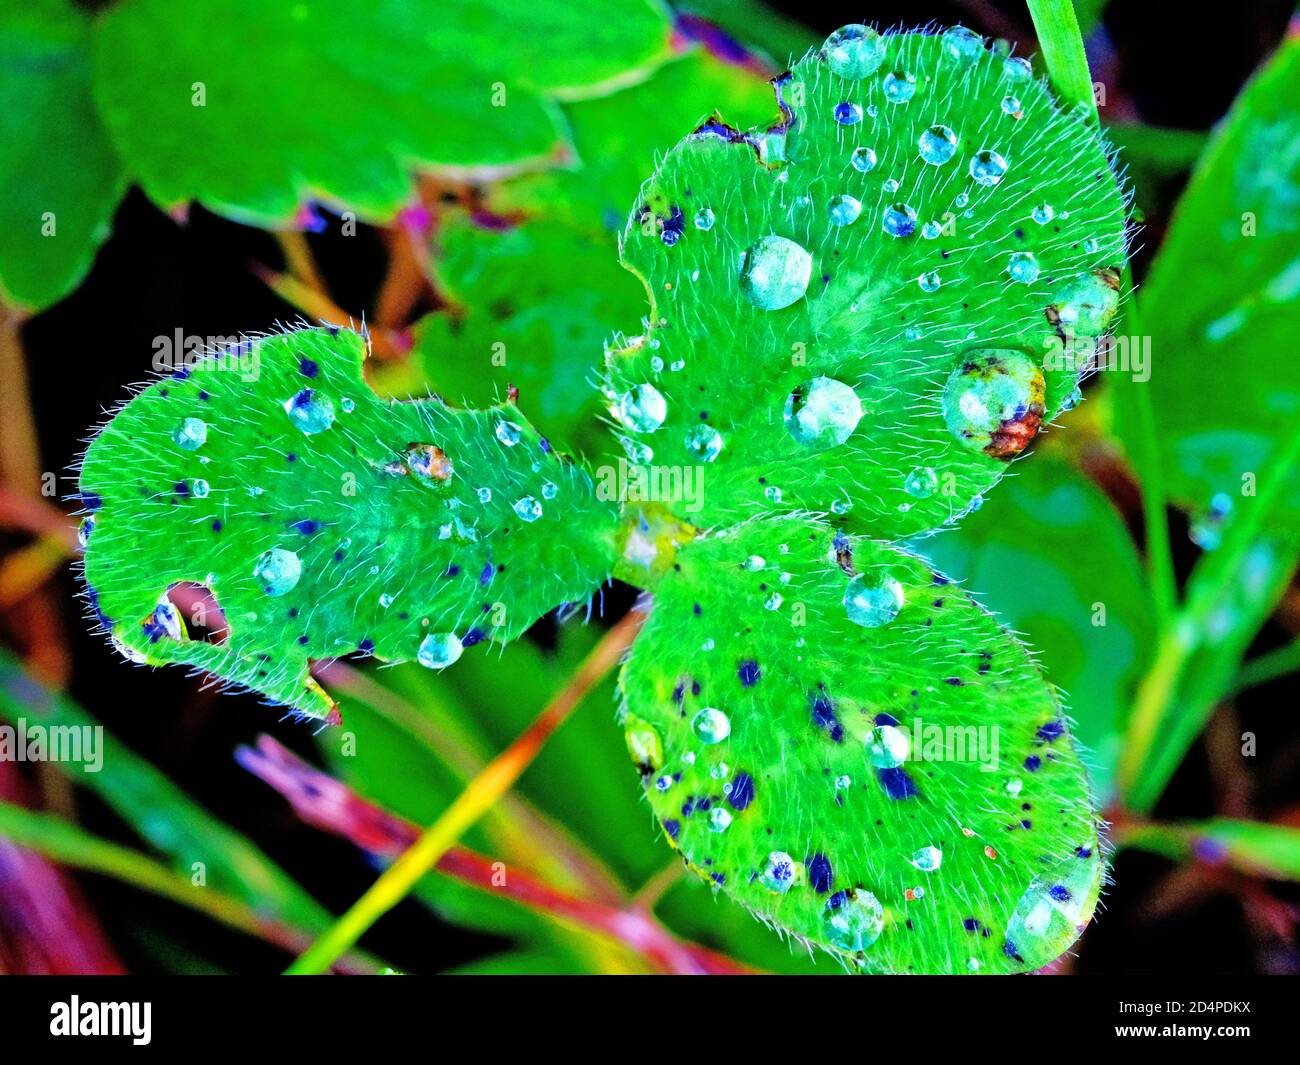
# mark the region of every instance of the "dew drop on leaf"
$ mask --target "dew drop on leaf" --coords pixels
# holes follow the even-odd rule
[[[750,303],[762,310],[777,310],[790,306],[805,295],[812,273],[812,257],[806,249],[792,240],[774,234],[762,238],[746,251],[740,276],[741,290]]]
[[[201,419],[194,417],[186,417],[173,432],[172,436],[175,443],[184,450],[193,451],[199,449],[206,442],[208,433],[208,425]]]
[[[921,133],[918,143],[918,149],[921,159],[929,164],[938,166],[948,162],[956,152],[957,138],[952,129],[944,125],[933,125]]]
[[[314,435],[329,429],[336,417],[333,405],[329,398],[311,389],[304,389],[285,402],[284,408],[290,419],[305,435]]]
[[[859,574],[851,579],[844,593],[843,602],[849,621],[866,628],[878,628],[890,623],[896,618],[904,603],[904,592],[900,583],[891,577],[877,578],[864,574]]]
[[[823,450],[843,444],[854,431],[862,417],[861,400],[848,384],[823,376],[798,385],[787,398],[784,410],[785,425],[790,434],[798,443],[816,450]]]
[[[420,664],[431,669],[443,669],[455,663],[463,653],[463,643],[456,634],[449,632],[427,634],[418,647],[417,659]]]
[[[642,383],[628,390],[620,399],[619,414],[624,425],[633,431],[642,432],[653,432],[661,426],[667,414],[667,403],[661,392],[652,384]]]
[[[254,569],[254,576],[262,587],[267,595],[276,597],[285,595],[297,585],[302,573],[301,561],[296,553],[290,550],[277,547],[264,552],[257,560]]]
[[[698,712],[691,721],[692,733],[702,742],[708,744],[718,744],[729,737],[731,730],[730,721],[725,713],[713,707],[706,707]]]
[[[860,23],[842,27],[831,34],[824,43],[823,52],[826,62],[832,73],[849,80],[858,80],[876,72],[884,61],[886,46],[885,40],[874,30]]]

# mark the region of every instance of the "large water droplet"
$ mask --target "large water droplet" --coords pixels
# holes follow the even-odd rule
[[[1003,72],[1006,78],[1014,82],[1021,82],[1030,80],[1033,76],[1032,64],[1026,59],[1016,56],[1011,56],[1004,61]]]
[[[851,165],[858,171],[862,173],[870,172],[877,164],[877,155],[873,149],[865,147],[857,147],[850,157]]]
[[[940,868],[943,856],[942,849],[933,845],[920,848],[913,854],[909,860],[912,865],[919,870],[926,872],[934,872]]]
[[[706,707],[698,712],[691,721],[692,732],[702,742],[708,744],[720,743],[730,735],[731,729],[730,722],[726,714],[716,708]]]
[[[803,297],[810,281],[812,269],[812,258],[809,252],[800,245],[784,237],[770,235],[762,238],[745,252],[740,277],[741,290],[750,303],[761,310],[778,310],[789,306]]]
[[[517,516],[525,522],[531,523],[539,519],[543,512],[542,504],[533,496],[525,496],[515,502],[513,509]]]
[[[334,405],[329,398],[311,389],[304,389],[285,402],[283,406],[291,421],[306,435],[312,435],[325,431],[333,424],[335,417]]]
[[[686,434],[685,445],[688,452],[699,461],[708,463],[714,461],[722,449],[724,444],[723,436],[715,429],[708,425],[702,424],[694,427]]]
[[[939,273],[931,271],[918,276],[918,284],[921,289],[926,292],[931,293],[938,291],[942,283]]]
[[[620,399],[619,414],[623,424],[633,431],[642,432],[654,432],[662,425],[667,413],[667,403],[662,394],[652,384],[643,383],[630,388]]]
[[[891,577],[879,578],[865,574],[859,574],[850,580],[843,596],[843,603],[849,620],[862,627],[877,628],[892,623],[904,605],[904,591],[900,583]]]
[[[975,154],[971,161],[970,168],[971,177],[979,184],[983,186],[995,186],[1001,181],[1006,172],[1008,165],[1006,160],[997,152],[989,149],[984,149]]]
[[[829,200],[828,209],[830,220],[835,226],[844,226],[849,225],[856,221],[861,214],[862,206],[859,200],[852,196],[843,194],[834,196]]]
[[[1009,349],[978,349],[965,354],[950,376],[944,390],[942,405],[945,422],[954,437],[973,450],[982,450],[993,457],[1010,458],[1024,450],[1038,431],[1044,411],[1045,385],[1041,369],[1023,353]]]
[[[699,210],[694,217],[694,224],[697,229],[702,231],[706,231],[712,228],[715,222],[715,214],[711,209],[706,207]]]
[[[884,911],[879,901],[872,893],[859,888],[849,892],[839,905],[825,912],[824,921],[827,939],[830,943],[842,950],[854,953],[867,949],[879,938],[884,926]]]
[[[896,768],[906,761],[910,753],[910,741],[907,734],[901,729],[892,725],[875,726],[865,741],[865,749],[869,760],[874,767],[885,769]]]
[[[1004,114],[1011,116],[1022,116],[1022,104],[1019,98],[1014,95],[1009,94],[1001,100],[1001,109]]]
[[[1013,281],[1028,284],[1036,280],[1039,274],[1039,264],[1032,252],[1014,252],[1009,256],[1007,272]]]
[[[823,450],[843,444],[854,431],[862,417],[861,402],[855,391],[848,385],[828,377],[822,376],[799,385],[788,396],[784,410],[784,422],[791,435],[798,443],[815,450]]]
[[[1051,204],[1045,202],[1035,206],[1032,210],[1031,215],[1032,219],[1037,223],[1044,226],[1055,218],[1055,211]]]
[[[946,125],[934,125],[925,130],[920,136],[918,146],[920,156],[926,163],[937,166],[949,161],[956,152],[957,138],[953,130]]]
[[[427,634],[419,645],[417,656],[419,663],[427,668],[440,670],[453,664],[462,656],[464,648],[461,640],[455,633],[449,632]]]
[[[858,80],[875,72],[883,62],[886,50],[886,42],[877,31],[860,23],[842,27],[831,34],[824,43],[822,52],[832,73],[847,79]]]
[[[796,882],[799,867],[795,861],[788,853],[781,851],[773,851],[769,855],[760,878],[763,885],[767,890],[779,894],[785,894]]]
[[[984,40],[980,35],[965,27],[957,26],[945,31],[942,35],[944,56],[963,65],[968,65],[978,58],[984,49]]]
[[[895,104],[902,104],[911,100],[916,92],[916,80],[914,75],[906,71],[894,71],[884,77],[883,88],[886,99]]]
[[[1093,273],[1083,273],[1064,284],[1058,291],[1053,302],[1047,309],[1047,318],[1062,332],[1081,337],[1095,337],[1103,334],[1117,310],[1119,297],[1119,275],[1113,270],[1108,269]]]
[[[195,479],[191,485],[191,494],[196,498],[200,499],[207,498],[210,493],[210,487],[209,482],[203,479]]]
[[[905,479],[904,484],[905,491],[914,498],[923,499],[928,498],[934,494],[938,487],[938,477],[936,471],[930,467],[920,467],[911,471]]]
[[[202,420],[195,417],[186,417],[173,432],[172,436],[175,443],[184,450],[193,451],[198,449],[206,442],[208,433],[208,425]]]
[[[710,831],[717,833],[724,832],[730,825],[733,819],[732,814],[725,807],[718,806],[710,810],[708,820]]]
[[[908,205],[902,202],[893,204],[886,208],[882,214],[882,229],[891,236],[902,238],[910,236],[916,229],[916,212]]]
[[[1035,876],[1014,909],[1006,931],[1006,951],[1023,961],[1029,969],[1039,968],[1059,956],[1077,937],[1095,902],[1103,867],[1094,848],[1088,849],[1089,858],[1070,857]]]
[[[521,438],[522,430],[518,424],[507,420],[499,420],[495,428],[495,435],[502,444],[509,447],[515,446]]]
[[[299,581],[302,571],[301,561],[296,553],[290,550],[276,547],[264,552],[256,561],[253,574],[268,596],[283,596],[293,589]]]

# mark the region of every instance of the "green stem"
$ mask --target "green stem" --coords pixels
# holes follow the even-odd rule
[[[1069,0],[1026,0],[1032,18],[1052,86],[1063,102],[1081,108],[1086,118],[1095,126],[1099,122],[1090,71],[1076,14]]]
[[[1259,656],[1243,666],[1236,677],[1228,694],[1236,694],[1249,688],[1263,684],[1296,671],[1300,671],[1300,639]]]

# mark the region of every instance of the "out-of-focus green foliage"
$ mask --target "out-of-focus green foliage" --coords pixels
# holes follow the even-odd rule
[[[0,213],[0,293],[14,305],[41,308],[57,301],[77,286],[89,268],[96,250],[108,233],[110,220],[126,180],[92,103],[90,79],[90,22],[66,0],[34,0],[5,6],[0,13]]]
[[[1164,473],[1172,498],[1196,512],[1206,510],[1217,493],[1239,501],[1295,431],[1300,417],[1300,365],[1295,358],[1296,302],[1300,297],[1300,144],[1300,41],[1292,37],[1245,89],[1199,163],[1140,296],[1142,322],[1153,338],[1151,390]],[[1278,523],[1295,529],[1300,510],[1300,483],[1293,483],[1276,515]]]

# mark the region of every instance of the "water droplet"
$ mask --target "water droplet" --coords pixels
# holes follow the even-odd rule
[[[208,431],[208,425],[201,419],[194,417],[186,417],[173,432],[172,437],[175,443],[184,450],[193,451],[203,446],[207,439]]]
[[[656,789],[663,793],[670,790],[674,782],[672,776],[665,774],[658,777],[655,782]]]
[[[782,851],[771,851],[768,856],[765,867],[761,875],[761,881],[766,890],[785,895],[797,880],[799,867],[791,855]]]
[[[1008,164],[1004,158],[996,152],[985,148],[978,153],[971,159],[970,170],[971,177],[979,184],[987,187],[997,185],[1002,179],[1006,172]]]
[[[702,424],[694,427],[686,433],[685,446],[689,453],[701,462],[710,462],[714,461],[722,449],[724,444],[723,436],[715,429],[710,426]]]
[[[776,486],[768,486],[764,492],[765,498],[774,503],[780,503],[783,497],[782,490]]]
[[[1045,203],[1041,203],[1033,208],[1031,215],[1032,219],[1037,223],[1041,225],[1045,225],[1052,221],[1055,217],[1055,211],[1051,204]]]
[[[1007,943],[1030,969],[1038,968],[1055,958],[1076,938],[1095,901],[1102,871],[1102,863],[1095,858],[1095,849],[1093,858],[1071,857],[1036,875],[1017,904],[1008,923],[1006,935]]]
[[[836,105],[833,111],[835,121],[841,125],[851,125],[859,123],[862,119],[862,108],[855,103],[845,101]]]
[[[395,597],[389,593],[382,593],[379,597],[378,601],[380,606],[385,610],[389,609],[395,600]]]
[[[938,870],[942,863],[943,854],[941,848],[934,846],[925,846],[916,851],[909,860],[912,865],[919,870],[926,872],[933,872]]]
[[[902,238],[910,236],[916,228],[916,213],[909,205],[900,202],[887,207],[882,215],[882,229],[891,236]]]
[[[518,424],[507,420],[502,420],[497,422],[495,429],[495,435],[502,444],[508,447],[514,447],[521,438],[522,430]]]
[[[875,726],[865,742],[866,755],[873,766],[884,769],[896,768],[906,761],[910,753],[910,741],[907,734],[900,728],[890,725]]]
[[[908,102],[914,97],[916,90],[916,80],[914,75],[905,71],[896,71],[888,74],[884,79],[883,88],[886,99],[895,104],[902,104]]]
[[[895,193],[901,185],[897,179],[890,178],[883,183],[882,187],[886,193],[891,194]]]
[[[851,892],[836,908],[825,911],[824,920],[828,942],[842,950],[855,953],[867,949],[879,938],[884,926],[883,907],[873,894],[859,887]]]
[[[716,708],[706,707],[698,712],[691,721],[692,733],[702,742],[706,744],[717,744],[727,739],[731,731],[730,722],[726,714]]]
[[[984,50],[984,40],[980,35],[965,27],[957,26],[945,31],[942,35],[943,48],[945,57],[962,65],[968,65],[978,58]]]
[[[191,494],[196,498],[200,499],[207,498],[210,493],[210,483],[203,479],[195,479],[191,485]]]
[[[899,582],[891,577],[875,578],[865,574],[859,574],[850,580],[843,596],[843,602],[848,618],[857,625],[868,628],[877,628],[892,623],[904,605],[904,591]]]
[[[742,565],[742,568],[749,572],[755,572],[763,570],[766,565],[765,559],[761,556],[755,554],[749,556]]]
[[[860,399],[850,386],[828,377],[822,376],[802,384],[794,389],[787,398],[784,410],[784,420],[787,430],[798,443],[816,450],[823,450],[843,444],[854,431],[863,416]]]
[[[1028,284],[1036,280],[1039,274],[1039,264],[1032,252],[1015,252],[1009,256],[1007,272],[1013,281]]]
[[[729,766],[724,762],[720,762],[709,769],[709,774],[712,779],[719,780],[725,780],[729,772]]]
[[[1061,406],[1061,411],[1064,412],[1072,410],[1082,401],[1083,397],[1082,392],[1079,386],[1075,385],[1062,401]]]
[[[1045,387],[1042,370],[1023,353],[1009,349],[978,349],[966,353],[946,383],[942,403],[945,422],[955,438],[973,450],[981,450],[993,457],[1008,459],[1024,450],[1038,431],[1044,411]]]
[[[513,509],[517,516],[525,522],[530,523],[539,519],[543,512],[542,504],[535,498],[531,496],[525,496],[515,502]]]
[[[873,149],[865,147],[857,147],[850,157],[851,164],[856,170],[862,173],[870,172],[877,164],[877,155]]]
[[[942,226],[936,221],[931,220],[926,222],[922,227],[921,232],[922,237],[928,240],[938,239],[942,232]]]
[[[1033,73],[1031,64],[1027,59],[1016,56],[1006,58],[1003,67],[1004,76],[1014,82],[1020,82],[1032,79]]]
[[[836,790],[846,790],[852,786],[852,779],[848,774],[837,776],[835,783]]]
[[[822,53],[831,72],[849,80],[858,80],[874,73],[883,63],[886,50],[885,40],[873,29],[859,23],[842,27],[831,34],[824,43]]]
[[[277,547],[264,552],[256,561],[253,574],[267,595],[276,597],[285,595],[295,587],[299,581],[302,571],[301,561],[295,552]]]
[[[355,409],[356,405],[354,400],[349,397],[343,397],[340,402],[341,409],[345,413],[352,413]]]
[[[419,663],[427,668],[441,670],[453,664],[462,656],[464,648],[461,640],[455,633],[449,632],[427,634],[419,645],[417,656]]]
[[[969,202],[969,195],[964,192],[960,192],[954,199],[954,205],[958,208],[965,208]]]
[[[1083,273],[1063,285],[1058,291],[1052,304],[1047,309],[1047,318],[1059,331],[1081,337],[1094,337],[1102,335],[1117,310],[1119,295],[1119,275],[1113,270],[1108,269],[1093,273]]]
[[[1099,241],[1095,238],[1089,238],[1084,241],[1082,246],[1085,253],[1094,254],[1098,251],[1100,246]]]
[[[926,163],[937,166],[948,162],[956,152],[957,138],[953,130],[946,125],[934,125],[925,130],[921,135],[918,142],[919,155]]]
[[[932,271],[918,276],[918,284],[921,289],[929,294],[938,291],[942,284],[940,276],[937,272]]]
[[[710,230],[713,226],[715,222],[715,213],[709,208],[705,207],[700,209],[694,216],[694,225],[698,230],[705,231]]]
[[[854,223],[860,215],[862,210],[862,206],[859,200],[852,196],[843,194],[832,197],[829,202],[829,215],[831,223],[837,226],[845,226]]]
[[[290,419],[305,435],[312,435],[325,431],[333,424],[335,417],[334,407],[329,398],[309,389],[304,389],[284,403],[284,408]]]
[[[1001,102],[1001,109],[1004,114],[1012,116],[1019,114],[1022,110],[1022,104],[1019,98],[1014,95],[1006,95]]]
[[[667,404],[665,398],[652,384],[644,383],[633,387],[623,394],[620,400],[619,414],[623,424],[633,431],[642,432],[654,432],[662,425],[667,413]]]
[[[783,602],[783,598],[779,593],[773,592],[764,602],[765,609],[772,611],[779,610]]]
[[[904,483],[904,488],[909,495],[919,499],[930,498],[938,488],[938,477],[936,471],[930,467],[918,467],[908,474]]]
[[[1006,793],[1012,797],[1018,797],[1023,788],[1023,782],[1017,778],[1012,778],[1007,781],[1005,787]]]
[[[731,813],[723,807],[720,806],[712,808],[709,812],[709,827],[711,832],[720,833],[726,830],[731,824],[733,819]]]
[[[557,485],[553,482],[547,481],[542,484],[542,494],[545,499],[550,500],[556,498],[559,490]]]
[[[762,238],[745,252],[740,277],[740,285],[742,292],[752,305],[762,310],[777,310],[790,306],[804,296],[811,278],[812,258],[807,250],[795,242],[779,236],[770,235]]]
[[[78,542],[82,549],[87,547],[90,537],[93,532],[96,523],[93,516],[86,516],[79,525],[77,536]]]
[[[481,503],[485,504],[490,502],[492,498],[492,493],[490,488],[485,486],[478,489],[476,494]]]

